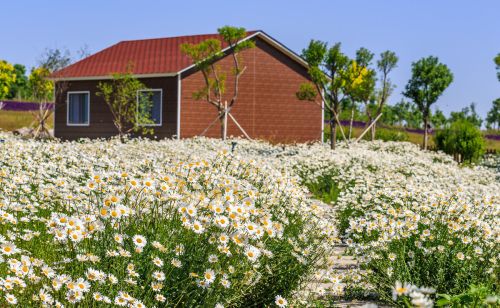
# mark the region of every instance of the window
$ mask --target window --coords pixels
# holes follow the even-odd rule
[[[88,126],[89,124],[90,108],[89,104],[90,92],[86,91],[81,91],[77,92],[68,92],[67,103],[67,126]]]
[[[138,111],[138,124],[145,126],[162,126],[162,89],[148,89],[146,90],[139,90],[137,95]]]

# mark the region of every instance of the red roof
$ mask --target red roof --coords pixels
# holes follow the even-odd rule
[[[108,76],[114,73],[126,72],[128,64],[132,64],[132,73],[138,75],[170,74],[174,74],[191,65],[190,59],[181,52],[180,47],[182,43],[197,43],[210,38],[216,38],[220,39],[220,35],[215,34],[184,36],[163,38],[123,41],[96,53],[52,74],[52,78],[68,78],[97,77]],[[251,31],[247,33],[247,37],[257,32],[259,31]],[[227,47],[223,44],[223,48]]]

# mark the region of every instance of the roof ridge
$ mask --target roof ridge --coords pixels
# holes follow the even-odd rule
[[[203,33],[205,34],[201,34],[181,35],[162,37],[149,38],[139,39],[123,40],[118,42],[117,45],[118,43],[127,42],[133,42],[140,41],[155,40],[174,39],[182,38],[186,37],[186,38],[190,37],[209,36],[217,36],[221,34],[215,33]],[[263,32],[260,30],[248,30],[250,31],[246,31],[247,35],[253,34],[259,32]]]

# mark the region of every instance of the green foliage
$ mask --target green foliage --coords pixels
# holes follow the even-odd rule
[[[469,122],[473,124],[477,127],[481,127],[482,121],[481,117],[476,113],[475,103],[471,103],[470,106],[464,107],[461,111],[457,112],[451,112],[449,122],[452,123],[461,120]]]
[[[100,82],[97,87],[99,91],[95,94],[102,97],[111,111],[113,118],[113,122],[118,131],[120,137],[122,141],[125,134],[132,132],[140,132],[144,134],[150,133],[154,130],[143,125],[153,121],[149,116],[147,102],[147,96],[140,95],[141,102],[138,106],[138,91],[146,89],[146,86],[137,79],[133,77],[130,68],[128,73],[117,73],[112,75],[112,81]]]
[[[302,57],[308,62],[309,66],[308,72],[312,82],[318,93],[317,94],[323,99],[325,113],[329,113],[333,119],[341,113],[341,104],[343,100],[349,96],[346,95],[346,73],[350,63],[349,58],[341,52],[341,43],[337,43],[328,49],[327,43],[317,40],[311,40],[307,48],[303,49],[302,53]],[[310,101],[312,97],[310,91],[312,87],[302,85],[296,94],[298,98]],[[337,122],[333,120],[330,125],[333,132],[330,141],[331,148],[335,149],[336,139],[335,135],[336,133]],[[307,91],[302,94],[301,91]]]
[[[446,124],[447,120],[444,114],[441,110],[437,109],[436,110],[432,115],[431,113],[430,121],[432,124],[434,128],[441,128]]]
[[[435,103],[440,96],[453,80],[453,75],[447,66],[439,62],[437,57],[430,56],[413,63],[412,64],[412,76],[405,88],[403,95],[413,100],[413,101],[419,108],[425,117],[429,115],[429,109],[431,105]]]
[[[497,77],[499,80],[500,82],[500,53],[494,58],[494,62],[496,65],[497,73]]]
[[[499,129],[500,127],[500,98],[497,98],[497,99],[493,101],[493,105],[492,108],[488,111],[486,119],[487,127],[488,128]]]
[[[246,40],[242,41],[247,35],[245,28],[241,28],[229,26],[225,26],[218,29],[219,34],[230,50],[226,52],[222,52],[222,42],[218,39],[208,39],[197,44],[186,43],[181,45],[181,51],[193,61],[196,67],[202,74],[204,78],[204,86],[193,93],[193,97],[198,100],[204,99],[209,103],[217,108],[218,113],[221,126],[221,136],[224,140],[226,136],[225,120],[223,119],[227,116],[226,108],[231,108],[237,100],[239,88],[239,79],[247,67],[243,65],[239,53],[255,46],[255,42],[251,40]],[[228,73],[224,71],[220,66],[216,65],[216,61],[226,55],[229,55],[233,60],[233,64]],[[226,80],[229,75],[234,76],[232,86],[233,90],[232,95],[228,105],[226,106],[227,99],[223,99],[226,92]]]
[[[16,83],[16,76],[14,66],[13,66],[9,63],[3,60],[0,60],[0,99],[3,99],[8,97],[11,90],[11,86]]]
[[[25,98],[28,96],[28,78],[26,75],[26,68],[24,65],[18,64],[14,64],[14,72],[16,76],[16,80],[15,81],[11,86],[9,94],[7,98],[11,99],[16,98],[20,99]]]
[[[458,158],[458,154],[460,156],[459,162],[467,161],[471,163],[477,161],[484,152],[485,142],[480,130],[473,124],[464,120],[458,120],[445,129],[436,132],[435,139],[435,143],[438,149],[443,151]]]
[[[356,61],[360,66],[364,67],[368,67],[370,66],[374,56],[374,54],[366,48],[362,47],[356,51],[356,58],[355,56]]]
[[[415,105],[403,100],[402,100],[394,105],[385,105],[384,108],[383,114],[381,119],[383,123],[388,125],[405,126],[413,128],[420,128],[422,123],[422,114]]]
[[[375,136],[375,139],[386,141],[408,141],[409,139],[409,134],[402,130],[398,130],[381,128],[377,128]]]
[[[412,100],[418,107],[422,114],[423,118],[425,133],[424,135],[423,148],[427,150],[427,129],[430,113],[430,106],[434,104],[453,80],[453,75],[447,66],[439,62],[437,57],[430,56],[413,63],[412,64],[412,76],[405,88],[403,95]]]
[[[391,71],[397,67],[398,58],[394,51],[386,50],[380,54],[380,58],[377,62],[377,67],[380,72],[384,75],[388,75]]]
[[[437,298],[436,305],[438,307],[498,307],[500,304],[500,299],[498,295],[494,295],[492,290],[486,286],[482,285],[476,285],[472,284],[468,290],[456,295],[442,294],[437,294],[438,300]]]
[[[389,73],[397,67],[398,57],[394,52],[388,50],[380,53],[380,58],[377,62],[377,68],[381,75],[381,88],[377,91],[379,110],[383,109],[384,106],[392,92],[395,86],[393,85],[388,77]]]
[[[221,46],[221,41],[217,39],[208,39],[197,44],[185,43],[181,45],[181,51],[186,55],[192,59],[196,66],[203,74],[205,78],[205,86],[193,93],[193,97],[198,100],[206,98],[209,99],[212,90],[217,97],[224,95],[226,89],[225,86],[226,74],[219,72],[219,69],[212,64],[217,60],[223,57],[223,54]],[[210,76],[214,74],[214,78]]]
[[[315,101],[318,94],[316,89],[314,85],[310,83],[305,83],[301,84],[298,92],[296,92],[296,95],[299,100],[314,101]]]
[[[255,42],[251,40],[242,41],[247,35],[246,29],[242,27],[225,26],[218,29],[218,33],[222,36],[222,40],[227,43],[232,50],[237,53],[247,49],[255,47]]]

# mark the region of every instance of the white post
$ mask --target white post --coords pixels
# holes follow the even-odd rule
[[[181,118],[181,84],[182,78],[181,80],[181,75],[180,72],[177,76],[177,84],[178,82],[177,91],[177,125],[176,129],[177,139],[180,140],[181,136],[181,122],[180,124]]]
[[[224,106],[224,120],[223,118],[224,123],[223,140],[226,140],[227,136],[227,113],[228,115],[227,110],[227,101],[225,101]]]

